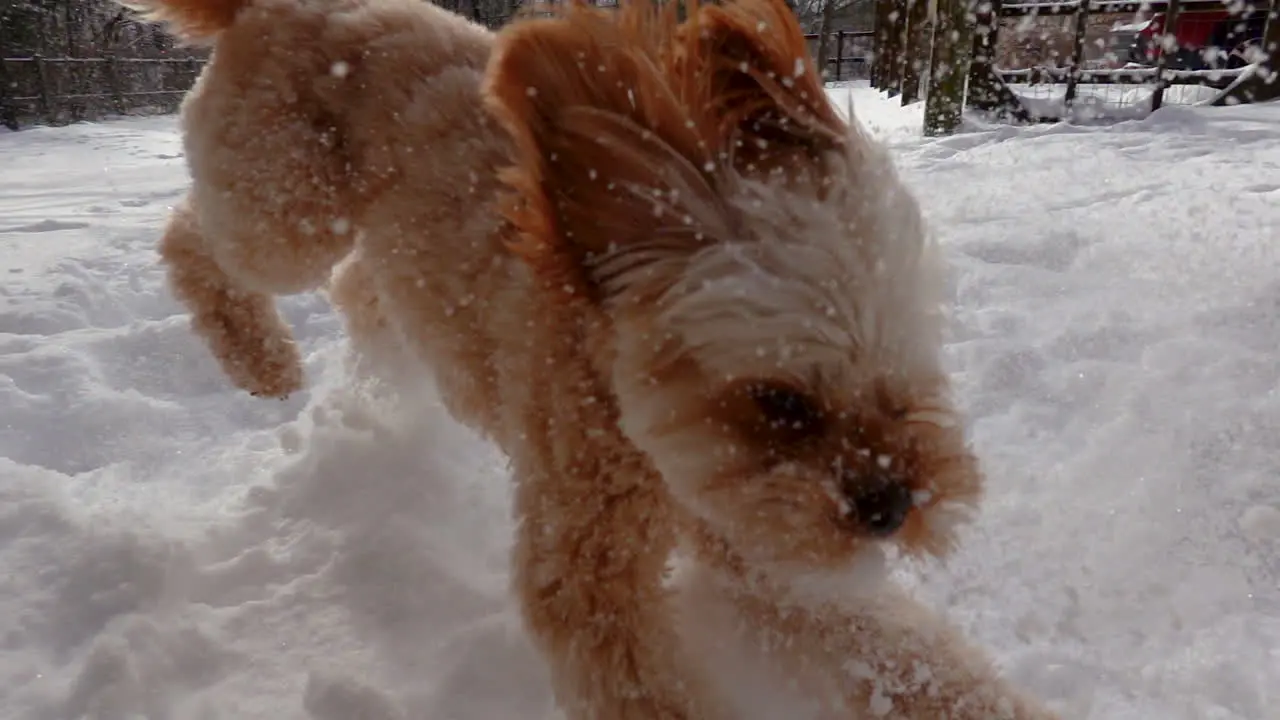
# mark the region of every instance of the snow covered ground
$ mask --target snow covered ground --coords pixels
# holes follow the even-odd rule
[[[257,400],[229,388],[163,285],[153,250],[167,207],[185,188],[183,161],[173,118],[151,118],[0,134],[0,717],[15,720],[352,720],[491,720],[552,718],[545,679],[504,598],[508,487],[500,457],[444,417],[420,383],[400,388],[399,402],[350,384],[339,323],[320,296],[293,297],[283,304],[306,349],[312,389],[285,402]],[[1277,720],[1280,709],[1280,107],[1168,108],[1144,120],[1101,127],[978,128],[940,141],[920,138],[920,108],[901,109],[858,87],[831,91],[892,145],[955,265],[955,325],[949,356],[991,480],[985,511],[952,564],[902,574],[996,655],[1002,669],[1072,717],[1104,720]]]

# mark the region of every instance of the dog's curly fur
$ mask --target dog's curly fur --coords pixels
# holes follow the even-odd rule
[[[831,109],[794,18],[781,0],[739,0],[722,6],[635,1],[614,12],[570,4],[549,18],[524,20],[494,34],[420,0],[137,0],[132,3],[215,52],[184,104],[182,121],[193,190],[171,217],[161,248],[172,286],[233,383],[255,394],[279,397],[302,387],[300,358],[272,297],[323,286],[341,261],[329,289],[358,347],[402,346],[432,369],[451,413],[497,441],[513,462],[519,528],[513,556],[514,585],[528,627],[550,666],[557,696],[568,718],[610,720],[735,717],[731,702],[681,635],[680,622],[708,610],[740,616],[775,672],[814,693],[824,718],[1051,718],[1051,714],[1003,683],[981,655],[917,602],[869,579],[847,598],[800,592],[801,581],[838,576],[891,542],[909,553],[944,555],[982,490],[978,464],[966,447],[940,358],[942,268],[913,201],[881,147]],[[667,564],[678,551],[694,559],[696,570],[669,585]]]

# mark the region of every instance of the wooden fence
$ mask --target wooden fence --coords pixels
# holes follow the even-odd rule
[[[1166,88],[1189,85],[1209,87],[1222,91],[1215,103],[1262,101],[1276,96],[1280,87],[1263,85],[1261,80],[1242,87],[1238,82],[1245,68],[1223,68],[1190,70],[1170,68],[1169,57],[1181,48],[1174,42],[1166,49],[1165,44],[1156,44],[1156,61],[1151,68],[1084,69],[1084,40],[1089,14],[1160,12],[1165,13],[1165,28],[1176,27],[1181,9],[1219,9],[1225,6],[1218,0],[1162,0],[1157,3],[1137,3],[1133,1],[1075,0],[1064,3],[1003,3],[999,0],[989,0],[978,9],[973,40],[973,62],[969,68],[970,106],[1016,120],[1056,120],[1056,117],[1039,117],[1027,110],[1006,85],[1059,85],[1064,87],[1064,111],[1068,114],[1080,86],[1145,86],[1151,88],[1151,110],[1158,110],[1164,102]],[[994,62],[1000,19],[1013,18],[1023,22],[1042,15],[1067,15],[1075,19],[1070,55],[1066,67],[1038,67],[1014,69],[997,69]],[[1270,60],[1264,60],[1254,77],[1265,78],[1277,64],[1277,46],[1280,42],[1280,25],[1277,21],[1280,0],[1271,0],[1263,45],[1270,47]]]
[[[959,125],[961,108],[966,106],[1017,122],[1056,121],[1063,115],[1034,112],[1009,86],[1050,86],[1064,91],[1062,114],[1069,112],[1081,86],[1128,86],[1149,88],[1152,110],[1160,108],[1168,87],[1193,85],[1214,88],[1213,105],[1266,101],[1280,97],[1280,0],[1261,0],[1251,11],[1265,13],[1266,20],[1261,45],[1267,53],[1255,66],[1196,70],[1178,69],[1161,42],[1155,42],[1155,59],[1151,67],[1089,68],[1084,58],[1090,16],[1163,12],[1165,28],[1177,27],[1178,13],[1189,8],[1240,11],[1223,0],[1083,0],[1015,2],[996,0],[935,0],[936,10],[931,29],[932,43],[917,41],[914,28],[928,26],[927,22],[916,23],[913,12],[921,7],[923,0],[878,0],[872,85],[893,95],[901,93],[904,104],[916,100],[916,91],[925,87],[927,134],[948,134]],[[1030,26],[1040,15],[1073,19],[1065,67],[1050,59],[1021,68],[996,67],[1001,19]],[[912,73],[905,70],[926,65],[929,71]]]
[[[170,58],[134,58],[109,56],[97,58],[51,58],[34,56],[0,59],[0,122],[11,129],[34,123],[56,125],[114,115],[148,112],[173,112],[198,75],[204,61],[198,57]]]
[[[872,43],[875,33],[871,30],[839,30],[826,35],[829,50],[825,69],[827,81],[842,81],[869,78],[872,55]],[[804,35],[811,54],[814,58],[820,57],[819,44],[822,40],[822,35],[814,33]]]
[[[157,58],[104,57],[100,58],[52,58],[33,56],[0,59],[0,123],[15,130],[22,126],[36,124],[58,125],[116,115],[174,112],[183,96],[198,76],[205,60],[199,57]],[[843,30],[828,35],[827,78],[834,81],[865,79],[868,72],[872,32]],[[805,37],[816,57],[819,34],[810,34]]]

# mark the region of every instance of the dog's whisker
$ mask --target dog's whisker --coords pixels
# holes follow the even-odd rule
[[[933,408],[928,408],[909,412],[905,419],[908,424],[925,424],[942,429],[950,429],[955,427],[959,424],[954,413],[941,409]]]

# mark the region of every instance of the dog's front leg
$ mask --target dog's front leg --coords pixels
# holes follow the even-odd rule
[[[300,355],[291,332],[278,313],[273,296],[246,287],[219,265],[210,252],[189,199],[184,199],[173,209],[158,249],[166,269],[170,289],[178,300],[192,312],[192,327],[203,339],[227,376],[240,388],[259,396],[284,398],[303,387],[303,371]]]
[[[777,649],[775,659],[788,669],[805,668],[823,677],[821,683],[837,689],[831,718],[881,718],[885,720],[914,720],[933,717],[954,720],[1057,720],[1058,716],[1002,679],[984,655],[933,612],[888,582],[872,594],[845,602],[789,607],[774,598],[740,596],[739,606],[749,614],[765,646]]]
[[[614,477],[596,462],[585,458],[582,464],[554,472],[519,473],[515,500],[520,523],[514,555],[514,582],[527,627],[549,664],[559,706],[570,720],[701,720],[710,716],[699,708],[700,686],[684,663],[673,625],[669,596],[662,585],[665,566],[675,538],[667,500],[658,482],[639,467],[614,468]],[[631,476],[622,481],[615,473]]]

